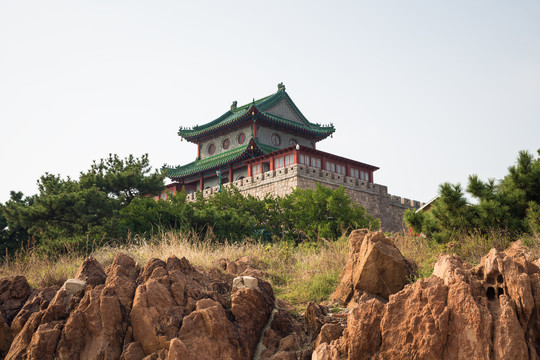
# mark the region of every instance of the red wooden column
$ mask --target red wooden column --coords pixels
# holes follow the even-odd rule
[[[270,171],[274,170],[274,156],[271,156],[270,169]]]
[[[197,141],[197,158],[201,159],[200,158],[200,143],[198,139]]]
[[[294,164],[298,164],[298,149],[297,151],[296,146],[293,151],[293,160]]]
[[[248,171],[248,177],[252,177],[252,164],[249,164],[247,169]]]
[[[204,178],[202,173],[201,172],[200,179],[200,191],[202,192],[204,189]]]
[[[232,183],[233,181],[233,168],[232,164],[230,164],[229,169],[229,182]]]
[[[346,176],[353,176],[351,175],[350,164],[346,164]]]

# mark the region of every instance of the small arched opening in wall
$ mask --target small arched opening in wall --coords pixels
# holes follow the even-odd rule
[[[231,139],[227,138],[223,140],[222,144],[222,148],[225,150],[229,149],[230,144],[230,140]]]
[[[236,180],[241,180],[245,178],[243,175],[241,175],[237,177]]]
[[[281,138],[278,133],[273,133],[271,136],[271,141],[273,145],[277,147],[278,146],[281,144]]]
[[[238,144],[243,144],[245,142],[246,136],[244,132],[242,132],[238,135],[237,140]]]

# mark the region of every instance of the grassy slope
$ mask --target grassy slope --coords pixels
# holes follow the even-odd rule
[[[166,232],[147,241],[133,241],[128,245],[113,247],[103,247],[92,254],[105,267],[111,263],[116,253],[120,251],[127,253],[143,266],[150,258],[166,259],[169,255],[184,256],[193,264],[206,269],[217,266],[218,260],[222,258],[234,260],[247,256],[257,259],[263,263],[263,269],[268,275],[267,280],[271,282],[278,297],[288,301],[299,310],[304,308],[308,301],[320,302],[327,299],[337,284],[338,277],[345,264],[347,256],[348,242],[346,236],[335,242],[307,243],[295,246],[282,242],[263,244],[251,241],[233,244],[215,244],[209,239],[199,239],[193,236],[182,236],[172,232]],[[503,250],[509,244],[503,234],[492,234],[486,237],[478,236],[462,237],[458,240],[444,245],[431,244],[423,238],[406,235],[393,235],[392,239],[404,256],[416,262],[419,268],[419,277],[426,277],[431,274],[433,265],[440,253],[455,253],[474,265],[493,247]],[[71,253],[55,258],[39,257],[29,250],[6,262],[0,264],[0,278],[16,275],[25,275],[33,287],[46,286],[54,284],[61,285],[66,279],[74,276],[77,269],[83,260],[83,256]],[[522,239],[536,257],[540,257],[540,236],[535,236]]]

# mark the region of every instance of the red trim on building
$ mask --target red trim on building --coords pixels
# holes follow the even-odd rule
[[[299,165],[300,159],[299,154],[307,155],[320,160],[321,162],[321,169],[326,169],[326,161],[334,162],[337,165],[345,166],[345,176],[351,176],[351,168],[352,168],[369,173],[369,182],[373,183],[373,172],[380,168],[360,162],[321,151],[307,147],[301,147],[297,151],[296,145],[279,150],[251,159],[244,160],[244,164],[248,165],[248,176],[251,176],[251,169],[252,165],[259,164],[270,161],[270,170],[275,170],[275,159],[284,156],[293,154],[294,163]]]

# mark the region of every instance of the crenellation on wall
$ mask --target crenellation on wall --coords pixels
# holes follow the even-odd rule
[[[251,177],[247,177],[233,182],[234,186],[243,194],[249,194],[262,199],[269,193],[281,197],[290,193],[296,188],[304,188],[315,189],[317,183],[330,188],[335,189],[342,186],[353,201],[366,209],[367,213],[374,217],[381,219],[383,229],[389,231],[400,231],[404,229],[403,219],[403,212],[407,209],[420,207],[423,203],[393,195],[387,194],[387,187],[383,185],[370,183],[354,178],[299,164],[289,166],[265,172]],[[219,186],[204,189],[203,196],[208,197],[219,191]],[[187,200],[192,201],[196,199],[195,194],[189,194]]]

